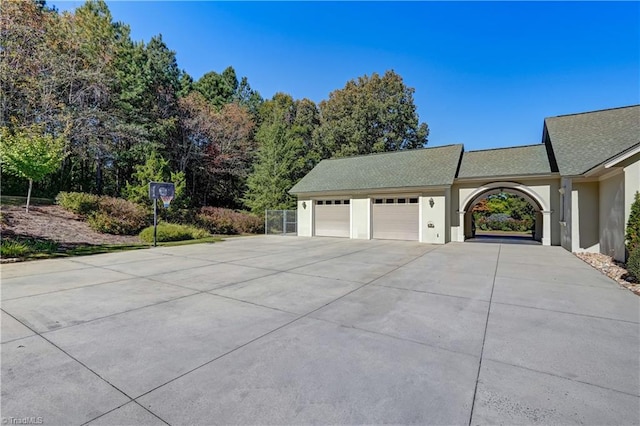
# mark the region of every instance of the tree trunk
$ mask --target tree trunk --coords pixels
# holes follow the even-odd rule
[[[31,179],[29,179],[29,185],[27,198],[26,205],[26,213],[30,212],[29,211],[30,198],[32,189],[33,180]]]
[[[96,169],[96,192],[98,195],[102,195],[103,189],[103,164],[101,159],[95,159],[97,160]]]

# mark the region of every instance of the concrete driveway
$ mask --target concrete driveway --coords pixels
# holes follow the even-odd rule
[[[285,237],[234,238],[222,243],[163,248],[2,266],[2,423],[85,424],[388,424],[640,424],[640,299],[559,247],[456,243],[440,246],[404,242]]]

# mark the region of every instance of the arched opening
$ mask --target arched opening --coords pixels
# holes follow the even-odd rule
[[[549,231],[545,225],[545,221],[548,221],[546,207],[540,197],[530,189],[517,183],[503,182],[499,183],[489,184],[479,188],[467,197],[463,204],[464,209],[460,211],[463,228],[463,240],[473,242],[491,242],[525,244],[549,244]]]

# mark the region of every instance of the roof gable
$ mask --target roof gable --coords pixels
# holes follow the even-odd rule
[[[576,114],[545,118],[545,131],[549,138],[561,174],[566,176],[579,175],[583,174],[625,151],[640,143],[640,105]]]
[[[457,178],[490,177],[532,175],[548,174],[552,172],[546,148],[544,144],[539,144],[535,145],[504,148],[464,152],[459,172]]]
[[[422,187],[451,185],[455,177],[462,151],[462,145],[451,145],[447,146],[398,151],[378,154],[323,160],[291,189],[290,193],[297,194],[302,193],[355,190],[371,190],[387,188]]]

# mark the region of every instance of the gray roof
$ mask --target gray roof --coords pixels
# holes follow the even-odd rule
[[[640,143],[640,105],[577,114],[546,118],[545,124],[561,175],[569,176],[583,174],[597,166]]]
[[[536,145],[504,148],[464,152],[459,172],[457,177],[459,178],[530,175],[547,174],[552,173],[545,145],[543,144]]]
[[[360,156],[323,160],[291,189],[290,193],[294,194],[316,192],[360,190],[371,190],[387,188],[421,187],[451,185],[455,177],[462,150],[462,145],[451,145],[447,146],[400,151]]]

